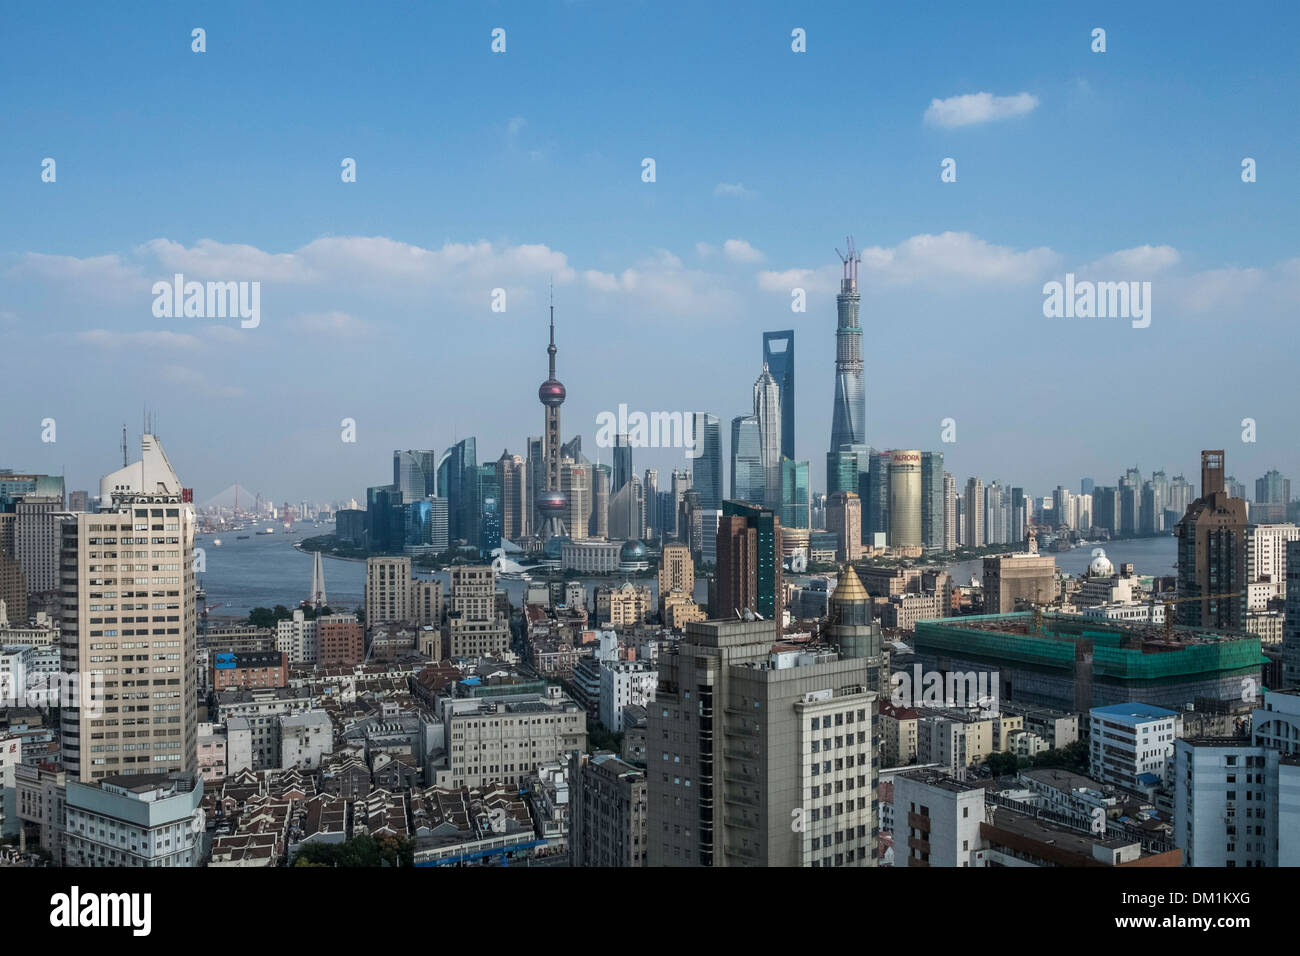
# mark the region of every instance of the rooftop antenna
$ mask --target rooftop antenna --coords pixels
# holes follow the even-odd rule
[[[129,464],[128,460],[127,439],[127,429],[125,424],[123,424],[122,429],[121,447],[123,460],[123,467],[125,468]]]
[[[846,239],[846,252],[842,253],[836,247],[836,252],[842,262],[843,268],[843,280],[852,280],[856,287],[858,276],[858,266],[861,260],[855,246],[853,237],[849,235]]]

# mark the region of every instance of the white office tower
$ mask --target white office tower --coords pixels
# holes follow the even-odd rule
[[[190,489],[183,489],[156,436],[143,434],[141,459],[101,479],[100,512],[64,515],[61,530],[61,586],[63,594],[61,665],[68,699],[60,712],[63,760],[70,780],[95,781],[108,777],[196,770],[196,613],[194,563],[195,518]]]

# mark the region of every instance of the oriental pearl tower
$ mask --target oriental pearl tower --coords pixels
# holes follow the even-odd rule
[[[545,487],[537,494],[536,507],[544,519],[540,535],[543,541],[566,534],[564,518],[568,510],[568,499],[561,487],[561,435],[560,408],[566,397],[565,386],[556,379],[556,347],[554,335],[554,306],[550,305],[550,341],[547,349],[549,360],[549,376],[539,387],[538,396],[546,411],[543,438],[543,454],[545,465]]]

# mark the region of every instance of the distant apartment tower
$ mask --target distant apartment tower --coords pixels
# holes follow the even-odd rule
[[[601,539],[609,539],[609,515],[611,476],[607,467],[598,465],[592,469],[592,506],[588,529],[590,537]]]
[[[413,621],[411,598],[411,559],[407,557],[369,557],[366,564],[365,600],[366,624],[370,626],[386,623]]]
[[[364,637],[360,623],[353,614],[321,615],[316,622],[316,662],[318,666],[354,665],[365,660]]]
[[[966,518],[965,536],[963,543],[968,547],[975,548],[982,547],[986,544],[984,523],[985,513],[983,481],[971,476],[966,484],[964,513]]]
[[[506,540],[517,541],[528,534],[528,491],[526,459],[518,455],[512,455],[505,449],[496,463],[496,471],[500,494],[501,532]]]
[[[141,459],[101,479],[100,512],[63,515],[60,519],[62,588],[61,671],[81,678],[78,704],[60,709],[63,760],[69,778],[87,782],[113,777],[197,770],[196,590],[194,572],[195,519],[191,490],[182,487],[156,436],[143,434]],[[136,546],[147,547],[151,562],[140,567],[122,562],[133,559]],[[118,604],[140,609],[125,619],[103,609]],[[86,678],[97,673],[98,687],[87,686]],[[148,668],[135,664],[147,658]]]
[[[955,488],[955,480],[950,473],[943,472],[944,523],[944,552],[951,552],[956,550],[958,543],[958,534],[959,530],[957,512],[958,497]]]
[[[23,568],[29,595],[57,592],[60,587],[59,561],[60,551],[60,515],[63,511],[62,497],[29,495],[18,500],[14,506],[14,553]]]
[[[921,452],[921,544],[928,551],[945,551],[945,528],[946,506],[944,476],[944,457],[942,453],[932,452]]]
[[[836,534],[838,542],[836,560],[842,563],[857,561],[862,554],[861,535],[861,500],[855,492],[837,491],[828,496],[826,507],[826,530]]]
[[[1287,508],[1291,498],[1289,478],[1285,478],[1278,470],[1271,470],[1255,482],[1255,502],[1251,510],[1251,516],[1257,523],[1281,523],[1287,521]]]
[[[710,616],[715,619],[742,616],[748,611],[769,620],[780,621],[784,597],[782,569],[782,532],[780,520],[771,510],[740,502],[725,501],[717,532],[717,556],[715,578],[716,607],[710,607]]]
[[[1180,624],[1191,626],[1239,630],[1245,627],[1247,576],[1246,548],[1247,509],[1245,500],[1229,496],[1224,488],[1224,450],[1204,450],[1202,454],[1201,496],[1194,501],[1175,529],[1178,540],[1178,591],[1180,597],[1200,598],[1173,605]]]
[[[649,713],[647,740],[648,866],[762,866],[859,867],[876,864],[876,769],[872,718],[877,694],[869,690],[868,661],[845,658],[831,648],[782,649],[774,646],[781,634],[773,621],[727,621],[690,622],[678,647],[659,656],[660,687]]]

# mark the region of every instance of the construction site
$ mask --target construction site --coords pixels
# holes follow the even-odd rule
[[[1262,686],[1261,669],[1265,663],[1258,636],[1199,628],[1104,620],[1038,611],[968,616],[917,622],[915,633],[915,652],[921,667],[941,672],[987,671],[996,673],[1000,698],[1076,712],[1119,703],[1139,702],[1180,710],[1208,702],[1240,702],[1246,689],[1253,695]]]

